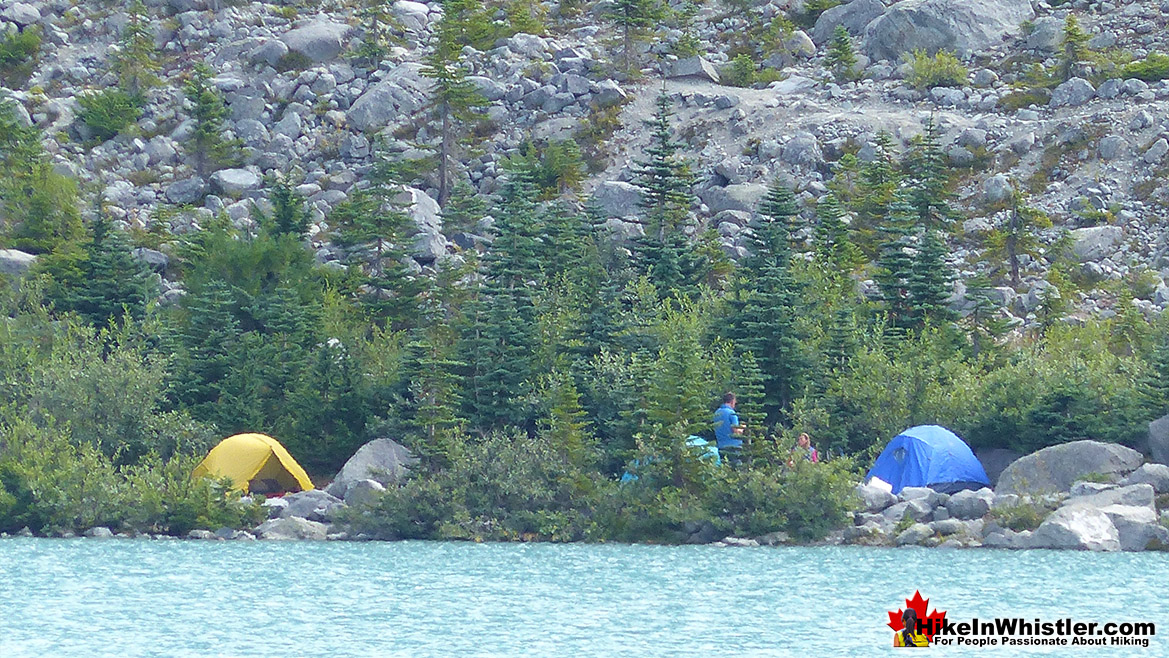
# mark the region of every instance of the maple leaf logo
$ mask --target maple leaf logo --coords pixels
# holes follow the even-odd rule
[[[914,597],[906,600],[906,606],[915,610],[923,634],[932,642],[936,630],[940,629],[946,615],[945,611],[935,610],[927,615],[928,599],[923,599],[919,591],[915,591]],[[900,631],[905,627],[902,620],[903,608],[899,608],[896,612],[888,612],[889,618],[888,626],[895,631]]]

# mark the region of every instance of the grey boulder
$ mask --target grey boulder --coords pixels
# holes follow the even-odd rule
[[[393,118],[413,115],[422,109],[426,101],[426,96],[431,85],[421,74],[422,65],[408,62],[402,64],[394,69],[378,83],[371,86],[352,104],[346,115],[349,124],[361,131],[372,131],[384,128]]]
[[[337,509],[344,506],[344,502],[339,498],[321,490],[311,490],[291,494],[283,498],[289,503],[279,514],[280,519],[286,519],[292,517],[320,522],[331,522],[333,515]]]
[[[346,24],[325,20],[318,20],[292,30],[281,36],[282,41],[290,51],[300,53],[315,63],[325,62],[338,56],[342,49],[342,41],[351,28]]]
[[[1153,487],[1154,491],[1159,494],[1165,493],[1169,493],[1169,465],[1149,463],[1141,466],[1119,483],[1122,485],[1143,484],[1147,484]]]
[[[328,528],[325,524],[297,517],[286,517],[267,521],[254,529],[254,533],[257,538],[268,540],[326,540]]]
[[[1092,84],[1083,78],[1075,77],[1057,86],[1053,92],[1049,104],[1053,107],[1077,107],[1086,103],[1095,97],[1096,91]]]
[[[345,503],[350,506],[361,506],[369,504],[376,500],[379,494],[386,490],[385,486],[375,480],[366,479],[353,482],[348,486],[344,497]]]
[[[955,519],[966,520],[982,518],[989,511],[994,499],[994,492],[987,487],[976,491],[968,490],[961,491],[951,495],[945,506],[950,515]]]
[[[1048,516],[1032,535],[1030,543],[1033,548],[1069,549],[1099,551],[1117,551],[1121,549],[1119,534],[1116,527],[1107,514],[1097,508],[1080,506],[1062,507]]]
[[[964,54],[980,51],[1000,44],[1004,37],[1017,34],[1022,23],[1036,17],[1029,0],[904,0],[894,4],[881,16],[869,24],[865,32],[865,48],[874,60],[899,60],[902,54],[921,49],[931,53],[944,49]]]
[[[879,0],[853,0],[853,1],[833,7],[823,12],[816,21],[811,37],[815,43],[822,46],[831,42],[837,25],[843,25],[851,35],[862,35],[867,25],[884,14],[886,10],[885,4]]]
[[[212,174],[211,179],[212,187],[217,193],[230,196],[237,196],[253,190],[259,189],[262,183],[260,177],[251,171],[244,169],[223,169]]]
[[[640,206],[643,196],[642,189],[628,182],[618,181],[606,181],[599,184],[594,191],[592,198],[593,205],[601,211],[605,217],[624,217],[636,215],[641,211]]]
[[[1119,226],[1108,225],[1071,230],[1070,234],[1074,241],[1072,251],[1080,262],[1087,262],[1099,260],[1110,254],[1112,250],[1123,238],[1123,229]]]
[[[202,199],[207,191],[206,182],[201,178],[196,176],[175,182],[168,186],[165,191],[166,198],[173,204],[182,205],[192,204]]]
[[[718,71],[714,65],[699,55],[676,61],[670,69],[667,78],[692,78],[717,83],[721,81]]]
[[[890,492],[880,487],[864,484],[857,486],[856,492],[864,506],[865,510],[872,513],[880,512],[897,503],[897,497]]]
[[[1042,494],[1068,491],[1072,484],[1090,474],[1125,476],[1141,465],[1142,458],[1139,452],[1120,445],[1087,440],[1083,440],[1049,447],[1023,457],[1011,464],[1001,475],[996,490],[997,494]]]
[[[417,458],[413,456],[407,448],[388,438],[380,438],[369,442],[360,448],[345,464],[326,490],[334,495],[345,496],[351,484],[363,480],[373,480],[385,486],[397,484],[404,477],[411,466],[417,463]]]
[[[1169,464],[1169,414],[1168,414],[1149,423],[1148,432],[1148,444],[1152,459],[1156,462],[1162,464]]]
[[[32,268],[38,256],[14,249],[0,249],[0,274],[21,276]]]
[[[754,212],[767,191],[767,186],[759,183],[745,183],[741,184],[710,188],[699,193],[700,197],[713,214],[726,210],[734,210],[748,212]]]

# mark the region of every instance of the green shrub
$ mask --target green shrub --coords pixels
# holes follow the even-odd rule
[[[1046,89],[1028,89],[1013,91],[1001,97],[998,102],[999,106],[1006,111],[1015,111],[1035,105],[1038,106],[1045,106],[1049,101],[1052,93]]]
[[[1154,82],[1169,79],[1169,54],[1153,52],[1149,54],[1145,59],[1133,62],[1125,66],[1122,70],[1122,78],[1136,78],[1148,82]]]
[[[0,39],[0,84],[12,88],[20,88],[25,84],[35,67],[41,44],[41,32],[39,27],[33,26],[18,32],[13,32]]]
[[[522,144],[516,153],[505,159],[505,166],[510,169],[531,171],[543,199],[550,199],[566,192],[578,189],[583,180],[585,169],[584,159],[579,146],[572,138],[538,143],[529,141]]]
[[[1017,532],[1028,530],[1035,530],[1054,509],[1036,502],[1022,501],[1015,505],[992,508],[990,514],[999,525]]]
[[[716,526],[735,536],[754,537],[781,530],[798,539],[807,540],[821,539],[831,531],[846,524],[854,507],[854,488],[858,477],[854,470],[855,464],[847,460],[834,460],[818,464],[800,460],[791,468],[735,469],[718,469],[706,498],[709,512],[718,522]]]
[[[117,89],[109,89],[101,91],[79,95],[77,101],[81,107],[81,118],[96,138],[103,142],[112,138],[136,121],[141,114],[141,100]]]
[[[720,72],[720,77],[724,84],[736,87],[748,87],[755,83],[756,79],[756,64],[750,55],[744,54],[739,54],[726,66]]]
[[[310,57],[298,51],[290,51],[279,58],[274,67],[278,73],[284,73],[292,71],[300,71],[312,67],[314,63]]]
[[[912,86],[918,89],[930,89],[936,87],[954,87],[966,84],[968,77],[968,70],[952,53],[942,50],[931,56],[924,50],[918,48],[911,55],[906,54],[905,59],[911,66],[911,70],[907,80]]]

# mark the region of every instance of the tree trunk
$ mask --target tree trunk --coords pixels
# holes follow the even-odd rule
[[[448,184],[449,168],[449,161],[451,154],[451,140],[450,109],[448,103],[444,101],[441,107],[442,132],[439,165],[439,190],[437,202],[440,207],[445,207],[449,194]]]

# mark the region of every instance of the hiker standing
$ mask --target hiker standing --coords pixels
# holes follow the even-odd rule
[[[802,456],[804,460],[814,463],[819,463],[819,458],[818,451],[810,444],[810,436],[806,433],[801,433],[798,438],[796,446],[793,447],[788,463],[788,467],[793,467],[796,459]]]
[[[740,462],[743,442],[741,438],[744,428],[735,412],[736,398],[735,393],[729,392],[723,396],[723,404],[714,412],[713,422],[717,446],[721,459],[727,462],[736,464]]]

